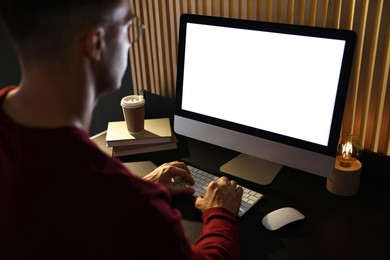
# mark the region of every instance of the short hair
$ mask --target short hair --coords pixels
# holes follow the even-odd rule
[[[117,5],[124,0],[0,0],[0,18],[4,23],[12,40],[21,55],[27,58],[60,58],[70,40],[80,28],[94,24],[104,17],[104,13]]]

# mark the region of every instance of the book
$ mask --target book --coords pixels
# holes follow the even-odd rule
[[[126,122],[124,121],[119,121],[109,122],[108,124],[106,136],[106,143],[107,147],[125,146],[136,145],[156,144],[161,143],[168,143],[172,142],[173,133],[171,127],[169,118],[160,118],[156,119],[145,119],[144,129],[142,132],[135,134],[131,134],[127,131]]]
[[[100,150],[107,154],[111,156],[112,154],[112,147],[107,147],[106,144],[106,140],[105,142],[106,136],[106,132],[108,131],[104,131],[90,137],[90,140],[96,144]]]
[[[167,150],[172,150],[177,148],[177,139],[174,133],[171,142],[165,143],[150,144],[142,145],[119,146],[111,147],[107,147],[105,142],[107,130],[97,134],[89,138],[98,146],[98,148],[110,156],[116,157],[129,155],[140,154],[150,152],[155,152]]]
[[[165,143],[152,144],[127,146],[118,146],[112,147],[112,156],[115,157],[131,155],[138,154],[153,152],[163,151],[168,150],[172,150],[177,148],[177,144],[176,140],[171,142]]]

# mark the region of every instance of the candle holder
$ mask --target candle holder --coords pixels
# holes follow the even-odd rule
[[[355,195],[358,191],[360,182],[361,171],[362,165],[358,159],[360,156],[360,152],[362,147],[361,142],[358,137],[351,135],[346,136],[342,136],[339,142],[334,171],[332,175],[327,179],[326,188],[327,186],[328,191],[336,195],[343,196],[351,196]]]

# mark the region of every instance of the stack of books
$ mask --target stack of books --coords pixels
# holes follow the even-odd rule
[[[177,139],[171,128],[170,122],[169,118],[161,118],[157,119],[146,119],[144,125],[144,129],[142,132],[135,134],[131,134],[127,131],[126,122],[122,121],[109,122],[106,133],[106,146],[112,149],[112,156],[116,157],[130,155],[152,152],[175,149],[177,148]]]

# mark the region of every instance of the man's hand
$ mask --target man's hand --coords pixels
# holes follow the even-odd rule
[[[180,177],[190,184],[188,185],[194,185],[194,181],[185,163],[176,161],[172,162],[166,163],[160,166],[150,173],[143,178],[148,181],[157,182],[163,185],[170,191],[172,195],[191,195],[196,191],[191,187],[187,187],[177,184],[173,181],[173,177]]]
[[[243,188],[237,185],[237,183],[233,180],[229,181],[226,177],[221,177],[218,182],[214,181],[210,182],[210,183],[204,196],[199,196],[196,200],[195,205],[199,210],[203,212],[207,209],[215,207],[222,207],[237,215],[239,210],[240,205],[243,192]]]

